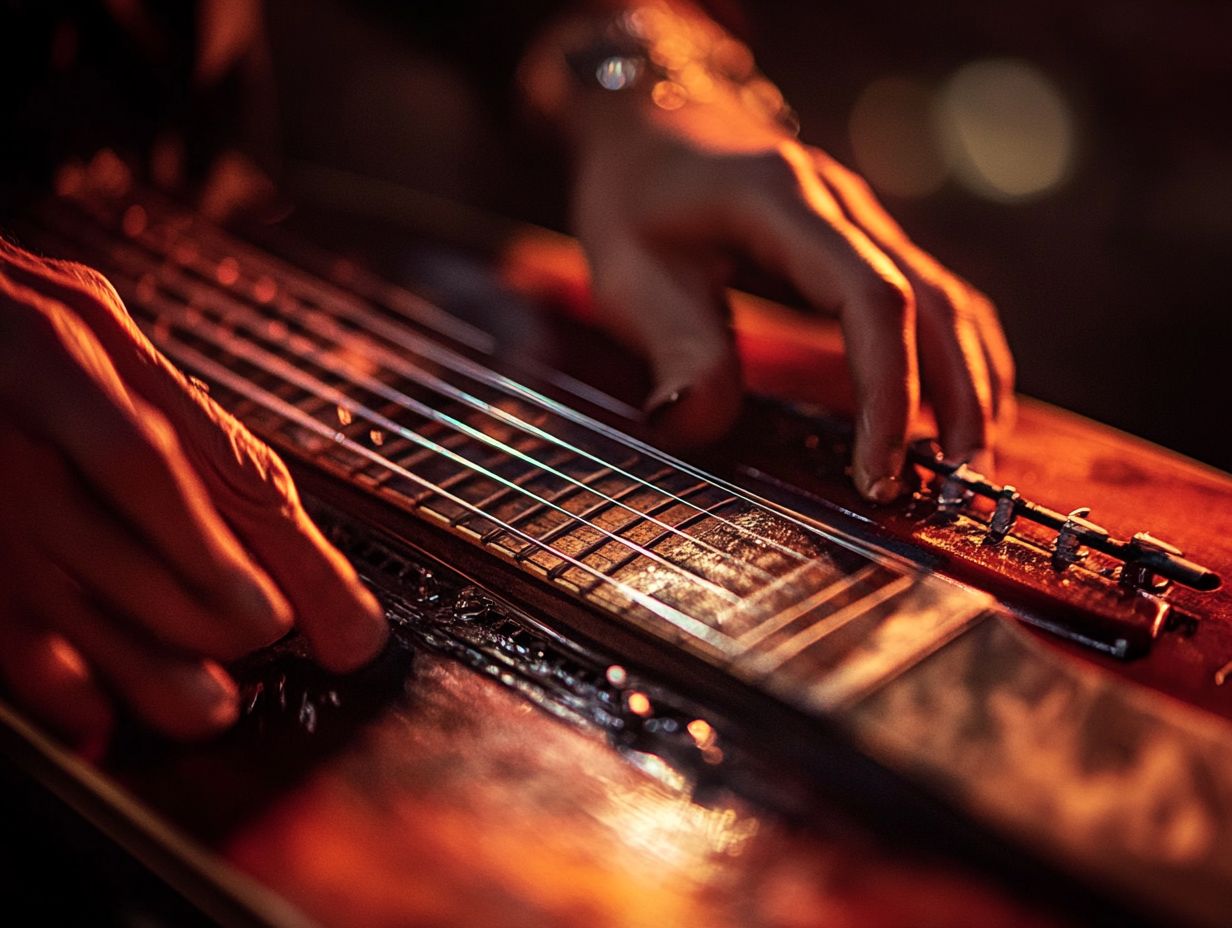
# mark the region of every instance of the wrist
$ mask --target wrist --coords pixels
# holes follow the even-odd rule
[[[750,49],[693,6],[665,0],[599,2],[553,23],[530,48],[518,72],[525,102],[533,115],[575,143],[583,142],[596,126],[618,125],[676,114],[684,118],[701,109],[720,110],[737,125],[755,126],[770,134],[795,136],[799,125],[776,86],[757,71]]]

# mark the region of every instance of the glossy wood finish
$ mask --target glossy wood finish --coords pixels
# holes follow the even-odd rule
[[[490,678],[427,651],[401,656],[379,676],[349,684],[369,694],[369,702],[353,720],[305,738],[300,726],[189,750],[137,740],[118,744],[103,769],[210,858],[208,867],[247,879],[279,896],[314,921],[330,926],[466,925],[514,926],[829,926],[1039,926],[1099,922],[1099,909],[1076,909],[1066,886],[995,877],[936,842],[871,829],[821,795],[789,815],[725,790],[699,794],[646,754],[640,769],[597,736],[544,714]],[[1000,477],[1057,508],[1087,504],[1106,525],[1126,534],[1148,528],[1232,577],[1232,479],[1039,403],[1024,402],[1015,429],[1003,438]],[[1177,591],[1177,604],[1203,615],[1193,636],[1165,635],[1147,659],[1122,664],[1056,645],[1059,659],[1088,661],[1224,715],[1232,715],[1232,695],[1214,683],[1215,671],[1232,656],[1232,595],[1227,588],[1201,598]],[[848,398],[832,328],[790,325],[780,310],[742,300],[737,314],[750,382],[842,410]],[[515,239],[503,257],[505,278],[536,299],[577,307],[581,289],[576,252],[559,240]],[[837,481],[829,489],[843,506],[859,506]],[[1124,924],[1124,913],[1104,913],[1109,923]]]
[[[1124,662],[1042,637],[1058,650],[1224,716],[1232,718],[1232,671],[1225,686],[1216,675],[1232,661],[1232,477],[1149,443],[1055,407],[1022,396],[1012,426],[998,438],[996,478],[1034,500],[1063,511],[1090,505],[1091,518],[1123,538],[1143,530],[1172,543],[1219,573],[1226,581],[1220,589],[1207,594],[1173,586],[1167,596],[1179,612],[1203,617],[1189,633],[1168,632],[1155,641],[1150,658]],[[809,317],[745,293],[733,295],[734,323],[748,385],[756,391],[850,415],[854,403],[838,328],[834,321]],[[504,251],[502,273],[511,286],[545,305],[582,320],[589,318],[583,261],[572,241],[547,233],[529,230],[514,237]],[[901,505],[879,509],[861,502],[845,480],[816,476],[803,460],[779,462],[792,481],[808,487],[838,507],[875,519],[893,535],[931,547],[944,547],[947,542],[902,518]],[[930,435],[930,417],[926,409],[916,432]]]

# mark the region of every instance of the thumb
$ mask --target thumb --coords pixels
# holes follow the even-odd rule
[[[716,274],[700,262],[653,254],[634,242],[604,248],[604,253],[591,256],[594,298],[599,324],[640,353],[649,363],[654,384],[645,404],[646,421],[655,440],[672,447],[696,446],[716,440],[728,430],[739,412],[741,393],[740,366],[729,322],[725,294]]]

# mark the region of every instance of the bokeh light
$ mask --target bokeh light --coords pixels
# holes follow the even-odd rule
[[[947,80],[938,96],[935,114],[937,131],[954,177],[968,189],[990,199],[1012,202],[1038,197],[1058,187],[1068,177],[1074,161],[1075,131],[1072,113],[1060,91],[1038,68],[1024,61],[1012,59],[987,59],[964,65]]]

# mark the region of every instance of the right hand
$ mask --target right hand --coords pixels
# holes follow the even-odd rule
[[[238,717],[237,687],[221,665],[300,627],[319,663],[336,672],[354,669],[376,655],[388,634],[381,610],[347,561],[326,541],[305,513],[287,470],[276,454],[196,387],[142,336],[108,281],[86,267],[41,259],[0,240],[0,609],[0,675],[14,697],[80,746],[104,744],[114,716],[112,694],[158,731],[181,740],[210,736]]]

